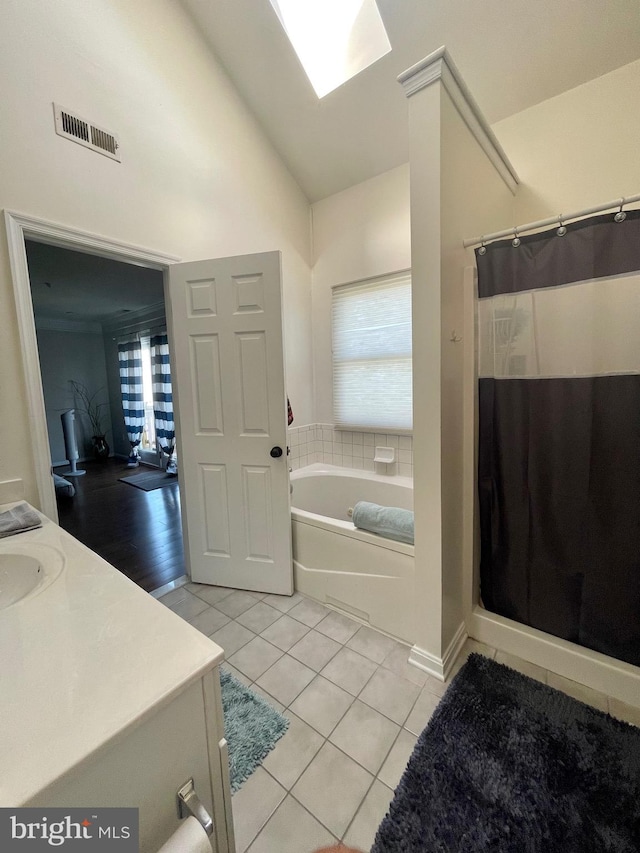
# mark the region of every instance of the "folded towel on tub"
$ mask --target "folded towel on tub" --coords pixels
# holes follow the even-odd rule
[[[364,501],[360,501],[354,506],[352,519],[355,527],[369,531],[394,540],[414,545],[414,515],[412,511],[396,507],[387,507]]]
[[[0,538],[10,536],[21,532],[25,532],[42,526],[42,523],[38,514],[25,503],[21,503],[7,511],[0,513]]]

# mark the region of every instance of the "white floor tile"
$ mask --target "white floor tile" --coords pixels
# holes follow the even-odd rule
[[[285,706],[268,693],[256,682],[252,682],[250,685],[251,690],[253,691],[262,698],[272,707],[279,712],[283,713],[285,709]]]
[[[236,679],[249,688],[252,684],[251,678],[249,678],[226,661],[222,664],[222,668],[233,675]]]
[[[311,599],[304,598],[289,611],[289,615],[306,625],[312,628],[328,615],[329,610],[319,603]]]
[[[255,634],[232,620],[222,628],[210,635],[212,640],[224,649],[225,655],[227,659],[244,646],[255,637]]]
[[[442,681],[433,676],[428,676],[425,687],[428,691],[440,697],[443,697],[451,682],[451,677],[446,682]]]
[[[409,714],[420,692],[420,688],[390,671],[380,667],[366,685],[359,697],[364,702],[388,717],[399,725],[403,725]]]
[[[317,676],[291,705],[291,710],[321,734],[328,737],[353,702],[353,696],[321,676]]]
[[[224,626],[231,620],[215,608],[210,606],[196,616],[189,620],[191,625],[206,635],[209,636]]]
[[[291,712],[287,712],[286,716],[291,721],[288,730],[263,762],[263,766],[288,790],[294,785],[324,743],[324,738],[306,723]]]
[[[277,699],[287,708],[315,677],[316,673],[304,664],[285,654],[260,676],[257,682],[260,686]]]
[[[636,726],[640,726],[640,707],[631,705],[624,702],[613,697],[609,697],[609,712],[613,717]]]
[[[290,649],[289,654],[309,667],[318,672],[332,659],[341,648],[341,645],[334,640],[312,629],[295,645]]]
[[[386,785],[393,790],[396,788],[415,746],[417,737],[409,731],[402,729],[382,767],[378,774],[378,778]]]
[[[254,597],[257,601],[264,599],[268,593],[261,592],[259,591],[249,590],[245,590],[247,593]]]
[[[325,677],[356,697],[359,694],[378,667],[376,663],[347,648],[343,648],[338,653],[324,668],[321,673]]]
[[[251,595],[244,591],[235,591],[218,602],[214,605],[224,613],[230,617],[235,619],[251,607],[255,606],[257,600]]]
[[[206,610],[208,606],[206,602],[190,593],[186,592],[184,598],[170,605],[170,609],[185,620],[189,620]]]
[[[305,634],[309,632],[309,627],[285,614],[267,628],[261,632],[261,636],[268,641],[282,650],[286,652],[301,639]]]
[[[286,613],[301,601],[303,600],[303,596],[300,593],[296,592],[291,596],[287,596],[271,594],[268,595],[262,600],[266,603],[274,607],[283,613]]]
[[[390,638],[370,628],[363,626],[356,633],[348,642],[347,647],[357,652],[379,664],[383,662],[385,658],[394,647],[396,642]]]
[[[331,735],[329,740],[374,775],[378,773],[400,730],[398,725],[360,701],[356,700],[351,706]]]
[[[367,794],[344,838],[344,844],[366,851],[370,850],[380,823],[388,811],[393,795],[392,791],[378,780],[375,780],[371,788]]]
[[[543,683],[547,683],[547,670],[513,655],[502,651],[497,651],[495,658],[496,662],[503,664],[519,672]]]
[[[392,671],[409,681],[420,687],[424,686],[429,677],[427,673],[408,662],[410,648],[400,643],[396,643],[386,656],[382,664],[383,667]]]
[[[201,598],[209,604],[214,605],[219,601],[228,596],[236,590],[225,587],[191,583],[186,586],[189,591]]]
[[[189,584],[187,584],[172,590],[158,599],[161,603],[170,608],[174,604],[179,602],[186,598],[189,591]]]
[[[249,849],[249,853],[303,853],[335,843],[336,839],[307,811],[293,798],[293,797],[288,796],[269,820]]]
[[[258,680],[262,674],[282,656],[282,652],[260,637],[255,637],[228,659],[230,663],[254,681]]]
[[[236,843],[236,853],[244,853],[282,801],[286,795],[286,791],[261,766],[255,771],[232,798],[232,805]]]
[[[451,681],[466,662],[471,653],[476,653],[494,660],[496,653],[496,649],[473,639],[468,638],[465,642],[456,660],[448,678],[448,683],[452,682]]]
[[[430,692],[428,688],[423,688],[411,712],[404,725],[409,731],[418,736],[427,725],[442,698]]]
[[[361,627],[359,623],[337,612],[330,612],[315,628],[319,632],[342,644],[346,643],[357,631]]]
[[[321,749],[292,790],[293,796],[336,836],[341,837],[346,830],[353,816],[363,800],[373,780],[372,776],[355,762],[327,741]]]
[[[570,696],[599,710],[607,712],[609,707],[607,696],[588,687],[553,673],[549,671],[547,681],[549,686],[565,693]]]
[[[280,618],[281,614],[278,610],[270,606],[264,602],[260,601],[235,618],[242,625],[255,633],[259,634]]]

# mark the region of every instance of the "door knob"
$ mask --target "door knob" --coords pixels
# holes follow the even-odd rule
[[[276,458],[282,457],[283,453],[282,448],[278,446],[274,446],[271,450],[270,453],[271,457]]]

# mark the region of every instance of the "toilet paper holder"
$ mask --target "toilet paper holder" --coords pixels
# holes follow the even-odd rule
[[[214,827],[213,819],[209,814],[197,795],[195,789],[193,778],[190,778],[177,792],[177,799],[178,815],[180,819],[192,816],[200,823],[208,836],[212,836]]]

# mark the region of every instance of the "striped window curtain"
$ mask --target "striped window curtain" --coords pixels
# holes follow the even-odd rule
[[[167,468],[167,473],[176,473],[173,456],[175,448],[175,429],[168,339],[166,331],[151,336],[150,344],[155,427],[158,446],[168,457]]]
[[[144,410],[142,370],[141,343],[137,335],[118,344],[118,351],[120,382],[124,419],[128,437],[131,447],[129,456],[128,465],[132,467],[139,464],[138,449],[144,427]]]

